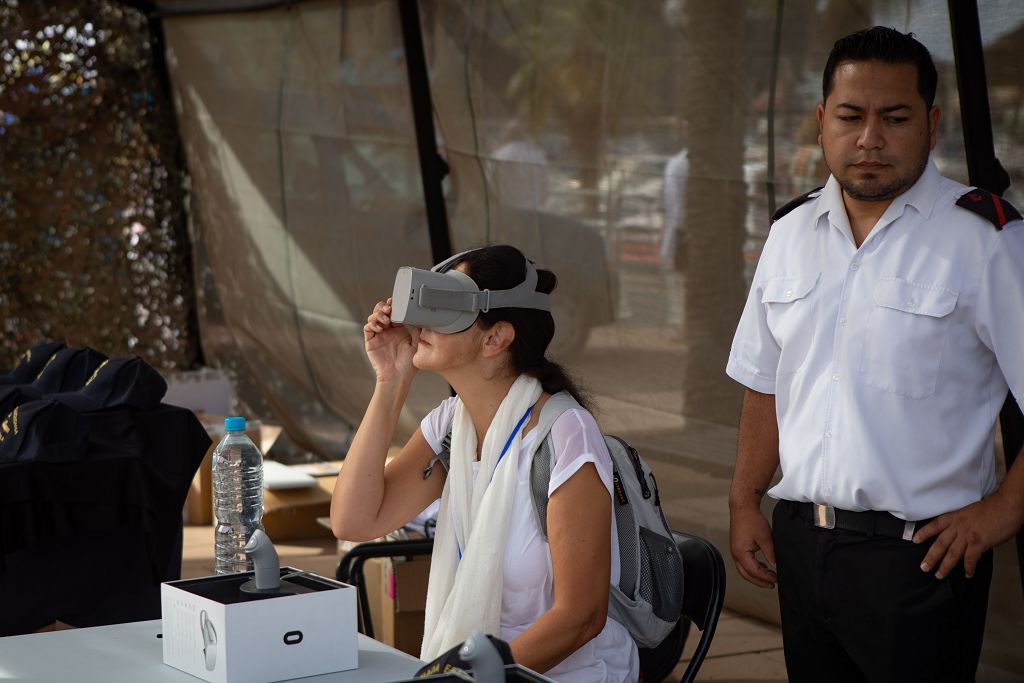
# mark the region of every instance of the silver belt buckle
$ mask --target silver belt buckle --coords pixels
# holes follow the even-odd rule
[[[814,523],[816,527],[827,529],[835,529],[835,509],[832,505],[814,504]]]

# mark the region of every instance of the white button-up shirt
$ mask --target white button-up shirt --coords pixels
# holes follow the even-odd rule
[[[830,504],[843,509],[888,511],[904,519],[920,520],[972,504],[995,489],[993,426],[1009,386],[1018,399],[1024,397],[1024,223],[1016,220],[1002,229],[954,203],[969,188],[941,176],[931,162],[913,188],[894,199],[859,249],[855,245],[838,183],[831,177],[820,194],[775,222],[764,247],[731,350],[727,374],[752,390],[776,395],[782,479],[768,494],[779,499]]]

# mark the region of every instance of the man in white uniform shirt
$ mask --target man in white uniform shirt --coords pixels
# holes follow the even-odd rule
[[[1024,520],[1024,457],[1020,457],[997,487],[993,453],[994,423],[1007,392],[1024,397],[1024,225],[1015,209],[1000,198],[941,177],[930,159],[941,115],[934,101],[937,74],[927,49],[911,36],[877,26],[837,41],[824,70],[819,140],[831,175],[825,187],[790,203],[776,214],[733,342],[727,373],[746,387],[730,503],[732,554],[740,574],[758,587],[778,587],[787,667],[791,681],[973,681],[981,646],[992,565],[991,548],[1013,536]],[[765,492],[778,500],[771,526],[759,508]],[[778,467],[782,480],[767,491]]]

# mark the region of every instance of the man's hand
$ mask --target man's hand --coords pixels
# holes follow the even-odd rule
[[[1024,514],[1019,503],[1000,490],[987,498],[959,510],[942,515],[914,533],[913,543],[920,543],[937,536],[921,565],[922,571],[927,572],[938,566],[935,576],[939,579],[946,577],[962,559],[964,564],[965,575],[969,578],[973,576],[978,562],[983,553],[1010,538],[1020,529],[1024,518]]]
[[[776,565],[770,525],[758,507],[747,506],[731,510],[730,519],[730,550],[738,572],[747,581],[761,588],[773,589],[777,581],[777,574],[772,567]],[[769,564],[766,564],[756,557],[760,550]]]

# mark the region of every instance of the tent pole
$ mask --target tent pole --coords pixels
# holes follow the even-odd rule
[[[970,183],[1001,196],[1010,185],[1009,177],[995,154],[984,62],[984,57],[977,0],[948,0],[949,15],[959,94],[965,150]],[[1024,442],[1024,417],[1012,394],[1008,394],[1000,413],[1000,423],[1007,470],[1012,466]],[[1022,588],[1024,590],[1024,528],[1017,532],[1016,543]]]
[[[433,110],[417,0],[398,0],[409,86],[430,240],[432,263],[438,263],[453,254],[442,184],[443,179],[448,172],[448,166],[438,152],[433,121]]]

